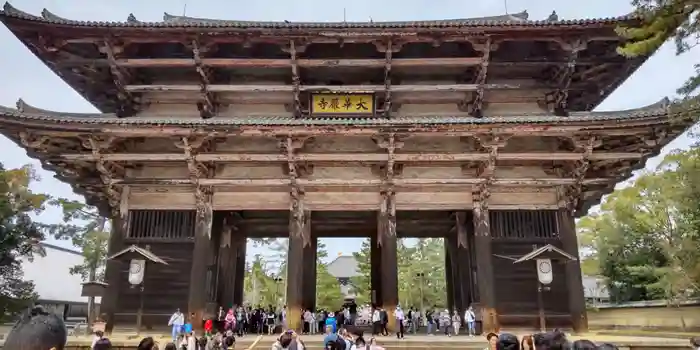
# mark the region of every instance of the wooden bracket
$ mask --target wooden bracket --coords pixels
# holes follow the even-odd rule
[[[384,83],[385,92],[383,111],[384,109],[384,118],[390,118],[392,105],[391,86],[392,83],[391,78],[392,50],[392,42],[390,38],[386,43],[387,47],[385,51]]]
[[[124,51],[123,46],[115,46],[109,38],[107,37],[99,48],[100,52],[106,55],[113,81],[116,87],[118,104],[116,112],[117,117],[133,117],[138,111],[136,98],[126,88],[130,81],[132,80],[128,72],[117,64],[116,57]]]
[[[291,65],[292,80],[293,90],[293,112],[295,118],[301,118],[302,114],[300,92],[301,81],[298,64],[298,56],[297,47],[295,41],[291,40],[289,44],[289,50]]]
[[[200,113],[200,117],[203,119],[208,119],[214,117],[218,110],[218,106],[215,101],[215,96],[207,87],[212,84],[212,76],[210,68],[205,66],[203,62],[202,53],[206,52],[210,49],[207,47],[202,47],[197,39],[191,40],[191,47],[196,70],[200,77],[200,85],[201,101],[197,102],[197,106]]]
[[[549,82],[556,87],[555,91],[546,95],[545,101],[550,111],[559,116],[568,116],[568,111],[569,107],[568,103],[570,86],[576,70],[577,61],[579,54],[587,48],[587,41],[579,38],[568,41],[562,41],[558,42],[568,55],[567,63],[557,68]]]
[[[472,40],[472,46],[478,51],[482,53],[482,59],[480,64],[477,68],[477,71],[473,83],[479,86],[475,92],[467,94],[464,99],[459,104],[460,110],[467,111],[473,116],[480,119],[483,115],[485,90],[484,86],[487,82],[488,68],[489,65],[491,52],[498,49],[498,43],[494,42],[490,36],[488,36],[480,41]]]

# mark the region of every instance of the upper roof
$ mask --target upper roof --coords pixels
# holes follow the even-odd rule
[[[554,11],[546,20],[530,20],[526,10],[519,13],[494,16],[437,20],[412,21],[366,22],[335,22],[245,21],[201,18],[171,15],[165,12],[162,21],[140,21],[132,14],[123,22],[84,21],[67,19],[54,14],[44,8],[40,16],[30,14],[13,7],[8,1],[0,12],[1,17],[20,19],[54,24],[93,27],[159,27],[163,28],[176,27],[198,27],[241,28],[252,29],[256,28],[305,29],[337,29],[360,28],[372,29],[399,28],[451,28],[501,26],[534,27],[569,26],[578,26],[608,24],[613,24],[637,18],[633,15],[591,19],[580,19],[560,20]]]
[[[346,255],[339,256],[327,265],[328,273],[337,278],[348,278],[358,276],[358,263],[354,256]]]

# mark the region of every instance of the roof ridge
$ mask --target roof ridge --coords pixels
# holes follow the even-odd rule
[[[36,16],[18,9],[6,2],[0,12],[0,17],[8,17],[46,23],[94,27],[194,27],[238,28],[243,29],[247,28],[322,29],[349,29],[356,28],[360,29],[447,28],[506,26],[542,27],[547,26],[577,26],[591,24],[616,24],[622,21],[638,18],[636,14],[612,17],[591,19],[555,20],[548,19],[542,20],[530,20],[527,11],[511,14],[471,18],[434,20],[367,22],[302,22],[280,21],[251,21],[212,19],[170,15],[166,11],[161,22],[148,21],[138,21],[132,13],[124,22],[112,21],[86,21],[67,19],[56,15],[46,9],[42,10],[42,16]]]

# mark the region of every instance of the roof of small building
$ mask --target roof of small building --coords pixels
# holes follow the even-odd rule
[[[354,277],[359,275],[358,263],[354,256],[350,255],[341,255],[327,265],[328,272],[333,276],[337,278],[347,278]]]
[[[195,27],[263,29],[365,29],[440,28],[481,27],[498,26],[531,27],[576,26],[607,24],[616,24],[620,22],[635,19],[635,15],[590,19],[559,19],[554,11],[546,20],[530,20],[526,10],[519,13],[484,17],[418,21],[356,22],[321,22],[261,21],[247,21],[201,18],[171,15],[165,12],[162,21],[139,21],[133,13],[123,22],[88,21],[67,19],[53,13],[45,8],[39,16],[19,10],[7,2],[0,12],[0,16],[52,24],[93,27],[157,27],[162,28]]]

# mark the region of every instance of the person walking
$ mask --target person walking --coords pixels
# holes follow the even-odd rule
[[[401,306],[397,306],[395,313],[396,322],[398,327],[397,334],[397,338],[400,339],[404,339],[404,321],[405,319],[403,311],[400,307]]]
[[[464,319],[467,324],[468,333],[471,338],[475,335],[475,321],[476,317],[472,307],[471,305],[465,312],[465,314]]]
[[[454,309],[452,317],[452,323],[453,331],[455,336],[459,335],[460,330],[461,326],[461,319],[458,311]]]
[[[173,341],[174,342],[177,340],[178,336],[182,331],[185,323],[184,320],[184,314],[178,308],[168,321],[168,326],[172,326],[172,333],[171,333]]]

